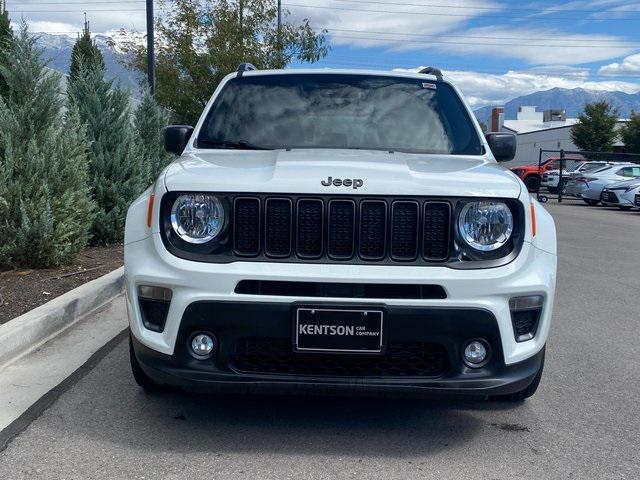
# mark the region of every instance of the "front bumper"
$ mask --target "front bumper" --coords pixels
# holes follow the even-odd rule
[[[604,189],[601,196],[601,203],[606,206],[633,207],[634,205],[634,201],[633,194],[629,195],[629,192],[625,192],[625,190],[610,190]]]
[[[291,318],[296,305],[265,303],[196,302],[189,307],[184,315],[174,355],[162,354],[144,345],[133,336],[132,345],[138,362],[146,374],[158,383],[179,386],[191,391],[278,393],[312,392],[349,393],[367,392],[435,395],[439,394],[483,396],[511,394],[526,388],[534,378],[541,366],[544,349],[525,361],[505,366],[495,319],[488,311],[468,309],[418,309],[407,307],[385,308],[385,343],[389,348],[402,342],[414,345],[418,342],[436,342],[444,347],[442,351],[444,369],[422,376],[399,375],[392,370],[380,368],[386,355],[309,354],[280,351],[273,357],[264,349],[251,353],[251,360],[247,363],[243,347],[247,338],[283,339],[290,349],[291,342]],[[304,362],[308,366],[323,362],[340,362],[344,367],[356,360],[364,369],[377,368],[375,376],[329,374],[309,371],[304,375],[290,374],[291,362]],[[469,369],[460,359],[461,348],[470,336],[485,339],[490,347],[491,355],[489,362],[481,369]],[[195,331],[208,331],[216,335],[219,347],[215,355],[208,360],[197,360],[188,353],[190,334]],[[304,358],[310,355],[314,356],[310,363]],[[262,355],[263,361],[256,359]]]

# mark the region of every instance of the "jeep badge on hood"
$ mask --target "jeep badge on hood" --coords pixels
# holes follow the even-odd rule
[[[330,175],[326,180],[322,180],[321,183],[324,186],[331,186],[331,185],[339,187],[342,186],[347,187],[351,187],[354,189],[356,189],[363,186],[363,179],[341,179],[337,178],[333,179]]]

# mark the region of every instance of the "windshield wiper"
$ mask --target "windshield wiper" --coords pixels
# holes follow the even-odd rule
[[[244,140],[233,141],[221,140],[214,140],[204,139],[198,138],[198,145],[205,145],[214,147],[227,148],[250,150],[272,150],[272,148],[262,146],[253,144]]]

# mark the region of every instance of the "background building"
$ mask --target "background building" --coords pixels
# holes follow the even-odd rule
[[[506,165],[511,166],[534,163],[538,161],[540,149],[555,150],[578,150],[571,138],[571,127],[578,122],[578,118],[566,118],[565,110],[553,109],[537,112],[535,106],[520,106],[516,120],[504,120],[503,107],[493,108],[492,115],[492,131],[499,131],[517,134],[517,150],[516,157]],[[620,148],[625,145],[617,140],[615,147]],[[628,120],[620,120],[617,126],[621,125]]]

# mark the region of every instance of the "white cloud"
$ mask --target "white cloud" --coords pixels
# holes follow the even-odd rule
[[[56,34],[64,32],[73,32],[81,30],[81,24],[75,25],[71,23],[50,21],[26,21],[30,32],[52,33]],[[19,28],[19,25],[14,22],[13,25],[15,29]],[[73,33],[69,34],[73,36]]]
[[[313,26],[319,28],[327,28],[331,33],[332,45],[349,45],[359,47],[385,46],[396,49],[408,45],[411,50],[430,48],[424,45],[412,45],[405,41],[406,37],[391,35],[395,33],[433,35],[464,27],[468,21],[486,14],[499,12],[506,7],[499,3],[488,0],[448,0],[442,3],[455,7],[434,6],[433,0],[423,2],[428,7],[414,6],[420,2],[415,0],[404,6],[399,2],[388,4],[366,4],[342,2],[332,2],[330,6],[336,8],[314,8],[319,2],[312,0],[295,0],[296,6],[285,7],[290,11],[292,20],[298,20],[309,17]],[[493,10],[477,10],[469,7],[489,7]]]
[[[25,18],[31,32],[40,32],[60,34],[64,33],[75,35],[81,31],[84,20],[84,10],[86,10],[92,33],[99,33],[121,28],[125,28],[129,30],[146,30],[145,11],[119,11],[115,8],[111,11],[91,11],[91,7],[87,8],[84,4],[79,6],[71,11],[49,12],[31,12],[16,10],[9,12],[14,23],[19,23],[21,18]]]
[[[433,45],[438,49],[461,54],[481,54],[500,57],[521,59],[533,65],[574,65],[605,60],[629,54],[635,50],[633,44],[613,35],[594,34],[590,35],[580,34],[571,34],[551,28],[527,28],[523,27],[515,28],[490,26],[464,30],[463,34],[485,39],[463,45]],[[493,40],[496,36],[501,40]]]
[[[546,27],[539,21],[531,26],[493,26],[468,28],[469,21],[480,17],[488,19],[506,9],[506,4],[489,1],[473,0],[446,1],[455,8],[445,6],[425,8],[405,5],[399,3],[366,5],[360,4],[340,3],[339,7],[347,10],[314,8],[317,2],[310,0],[295,0],[296,5],[307,5],[290,7],[294,19],[309,18],[315,27],[328,29],[332,44],[359,47],[381,47],[393,51],[430,51],[436,49],[442,52],[466,55],[479,55],[523,60],[532,65],[572,65],[609,60],[633,53],[633,45],[621,37],[609,34],[572,34],[566,28]],[[549,12],[574,8],[592,9],[623,10],[627,8],[624,0],[580,0],[552,7]],[[475,9],[471,7],[489,7],[490,10]],[[435,5],[430,1],[426,1],[424,5]],[[416,12],[412,16],[402,12]],[[427,11],[434,15],[423,15]],[[411,4],[419,3],[415,0]]]
[[[509,71],[503,74],[490,74],[459,70],[444,70],[445,75],[453,81],[461,90],[473,108],[477,108],[489,104],[501,104],[513,98],[538,91],[556,88],[564,88],[568,89],[579,88],[600,91],[622,91],[628,93],[635,93],[640,91],[640,83],[636,83],[613,81],[592,81],[583,73],[577,72],[576,76],[566,76],[566,72],[560,76],[549,73],[541,73],[534,69],[525,71]],[[422,67],[414,69],[396,69],[415,71]]]
[[[584,16],[584,18],[620,18],[624,12],[633,11],[638,11],[638,6],[631,3],[627,0],[575,0],[550,6],[547,4],[531,4],[531,8],[540,8],[543,10],[536,15],[553,15],[559,12],[574,12]]]
[[[621,63],[613,63],[603,66],[599,69],[599,73],[605,75],[616,75],[635,74],[640,73],[640,53],[626,57]]]

